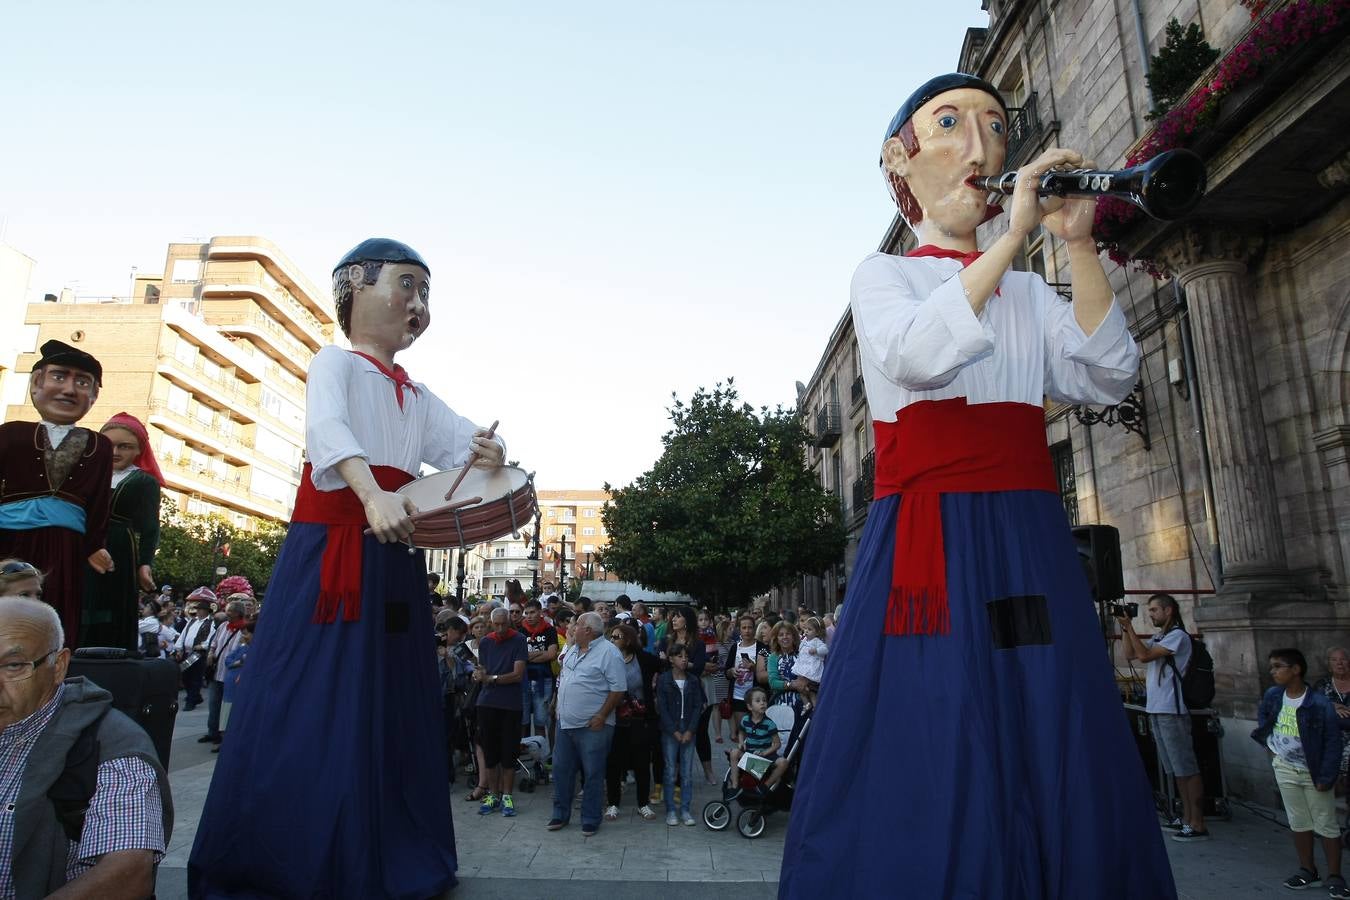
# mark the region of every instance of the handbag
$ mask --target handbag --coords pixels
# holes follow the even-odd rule
[[[720,715],[723,720],[730,720],[733,714],[731,697],[727,697],[720,701],[718,710]]]

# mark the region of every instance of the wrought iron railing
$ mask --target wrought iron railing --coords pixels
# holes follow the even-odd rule
[[[816,446],[825,447],[832,446],[842,436],[842,422],[839,404],[835,402],[827,402],[817,411],[815,437]]]

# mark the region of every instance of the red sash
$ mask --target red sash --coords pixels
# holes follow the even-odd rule
[[[350,487],[335,491],[320,491],[313,486],[311,464],[307,462],[304,466],[291,522],[327,525],[327,539],[322,558],[319,593],[313,616],[314,623],[332,623],[336,621],[338,608],[343,607],[343,621],[356,621],[360,619],[361,599],[363,533],[367,523],[363,506]],[[386,491],[393,491],[414,480],[414,476],[394,467],[370,466],[371,471],[379,487]]]
[[[941,513],[941,494],[1024,490],[1059,491],[1044,434],[1044,412],[1042,407],[1012,402],[969,404],[965,398],[915,402],[898,413],[897,422],[874,422],[876,465],[874,496],[904,495],[898,511],[892,583],[885,622],[886,635],[949,634],[950,622]]]

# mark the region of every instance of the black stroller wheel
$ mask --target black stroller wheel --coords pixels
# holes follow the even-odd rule
[[[718,800],[714,800],[705,805],[702,815],[705,826],[714,831],[721,831],[727,828],[731,820],[731,810],[727,804]]]
[[[737,829],[742,836],[748,839],[753,839],[762,835],[766,826],[766,816],[758,810],[752,809],[746,809],[741,812],[737,818]]]

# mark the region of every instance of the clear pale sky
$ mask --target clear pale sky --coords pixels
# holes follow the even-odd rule
[[[734,375],[745,399],[757,406],[794,403],[794,380],[808,380],[847,301],[851,270],[879,242],[894,212],[875,164],[883,131],[902,99],[925,78],[954,69],[966,27],[988,24],[978,0],[820,3],[793,2],[570,3],[128,3],[15,1],[6,5],[4,50],[0,57],[7,123],[0,149],[0,234],[38,262],[31,293],[126,294],[131,267],[159,273],[168,241],[254,233],[276,241],[320,287],[340,254],[368,235],[396,236],[417,248],[432,266],[431,329],[400,361],[461,412],[485,424],[497,418],[511,454],[548,489],[627,484],[658,457],[670,398]]]

